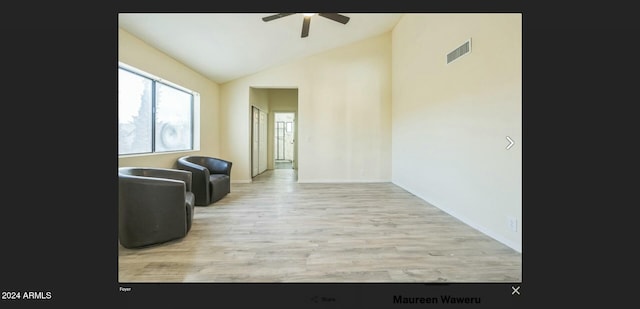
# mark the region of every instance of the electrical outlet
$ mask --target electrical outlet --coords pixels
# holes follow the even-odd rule
[[[510,230],[514,232],[517,232],[518,228],[517,219],[514,217],[508,217],[508,225]]]

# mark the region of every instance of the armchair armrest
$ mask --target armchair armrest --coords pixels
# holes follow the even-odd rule
[[[165,178],[160,178],[149,176],[125,175],[119,177],[119,189],[126,195],[138,197],[147,197],[156,195],[161,191],[168,192],[170,191],[174,194],[178,193],[183,199],[186,191],[186,184],[184,181],[180,180]]]
[[[178,170],[181,170],[191,172],[192,176],[192,181],[195,183],[206,181],[208,181],[210,174],[208,168],[188,161],[187,160],[179,159],[177,163]]]
[[[229,176],[230,176],[231,166],[232,168],[232,162],[225,160],[217,158],[213,158],[207,162],[208,164],[209,162],[208,167],[210,169],[211,173],[218,174],[225,174]]]
[[[177,159],[177,169],[185,171],[191,173],[192,177],[192,183],[191,192],[193,192],[195,196],[195,201],[196,205],[203,205],[207,203],[207,198],[210,194],[209,181],[210,175],[209,171],[206,167],[189,161],[184,157]]]
[[[144,176],[161,178],[177,180],[184,182],[186,187],[186,191],[192,191],[192,173],[189,171],[172,169],[156,168],[153,169],[149,169],[144,171]]]

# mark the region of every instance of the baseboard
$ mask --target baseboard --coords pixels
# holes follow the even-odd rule
[[[234,183],[243,184],[248,183],[252,183],[252,180],[233,180],[231,181],[232,185]]]
[[[474,223],[470,220],[461,215],[454,212],[454,211],[443,209],[438,207],[438,208],[459,220],[488,236],[502,243],[520,253],[522,253],[522,248],[521,244],[515,243],[513,241],[506,239],[502,236],[494,233],[483,226]]]
[[[507,246],[520,253],[522,253],[522,245],[514,242],[508,239],[506,239],[502,236],[494,233],[490,230],[483,226],[475,223],[468,218],[451,210],[445,209],[435,204],[430,202],[425,198],[407,187],[392,181],[393,184],[403,189],[428,203],[433,206],[441,210],[466,224],[467,225],[475,229],[497,241]]]
[[[355,183],[353,184],[362,183],[391,183],[391,181],[387,179],[388,180],[348,180],[340,179],[342,180],[332,179],[309,179],[305,180],[299,180],[296,182],[301,183],[324,183],[322,184],[329,183]]]

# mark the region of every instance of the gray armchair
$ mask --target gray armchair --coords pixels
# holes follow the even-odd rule
[[[122,246],[128,248],[136,248],[165,242],[185,237],[190,230],[193,218],[195,197],[191,191],[192,185],[191,172],[173,169],[138,167],[121,167],[118,169],[119,175],[119,200],[118,204],[119,216],[119,240]]]
[[[185,156],[177,159],[177,165],[178,169],[188,171],[192,173],[193,187],[193,192],[195,196],[195,206],[206,206],[218,201],[230,192],[230,177],[232,162],[217,158],[202,156]]]

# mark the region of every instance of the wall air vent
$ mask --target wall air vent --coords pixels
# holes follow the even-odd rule
[[[447,64],[448,64],[461,57],[471,52],[471,38],[468,40],[460,46],[455,49],[449,53],[447,55]]]

